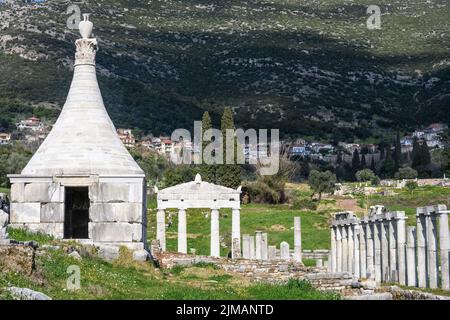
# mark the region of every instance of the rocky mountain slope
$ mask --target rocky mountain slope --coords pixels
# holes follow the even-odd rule
[[[192,128],[194,120],[200,119],[203,110],[211,110],[216,122],[223,106],[229,105],[234,108],[238,124],[247,128],[279,128],[287,135],[340,140],[376,136],[398,127],[406,129],[436,121],[450,121],[450,6],[447,0],[377,0],[381,10],[381,30],[370,30],[366,27],[367,3],[361,0],[220,0],[150,0],[146,1],[90,0],[78,3],[82,13],[91,13],[100,47],[98,58],[99,80],[107,107],[116,125],[137,128],[145,132],[170,133],[176,127]],[[69,1],[49,0],[45,3],[0,5],[0,111],[7,119],[2,122],[3,127],[30,110],[25,107],[61,108],[70,84],[75,40],[79,33],[67,27]]]

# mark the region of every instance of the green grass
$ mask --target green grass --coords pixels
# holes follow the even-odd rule
[[[295,216],[300,216],[302,219],[302,244],[305,249],[329,248],[329,236],[328,221],[331,211],[302,211],[290,209],[287,205],[259,205],[251,204],[242,206],[241,215],[241,234],[249,234],[254,235],[255,230],[261,230],[268,233],[268,237],[269,245],[276,245],[278,248],[282,241],[287,241],[292,247],[294,244],[293,221]],[[196,248],[196,254],[206,255],[209,254],[210,246],[210,216],[204,217],[210,210],[196,210],[192,209],[187,211],[187,220],[188,248]],[[167,229],[166,234],[167,250],[172,251],[177,251],[177,216],[173,215],[172,220],[173,224]],[[227,235],[228,245],[231,232],[231,210],[221,210],[220,223],[220,235]],[[153,208],[149,213],[148,222],[149,220],[148,238],[153,240],[156,236],[155,232],[156,218],[156,212]],[[229,252],[229,248],[221,248],[221,255],[226,256]],[[176,213],[175,209],[171,212]]]
[[[404,189],[392,189],[396,194],[392,196],[373,195],[368,197],[362,197],[361,200],[369,206],[378,204],[382,204],[390,211],[404,211],[409,218],[407,223],[411,225],[415,224],[415,220],[416,208],[425,206],[441,204],[447,205],[447,207],[450,207],[450,188],[446,188],[437,186],[424,186],[418,188],[411,193]]]
[[[85,257],[80,261],[73,259],[63,249],[44,251],[44,254],[36,255],[36,270],[33,275],[29,277],[16,272],[0,272],[0,299],[7,299],[11,298],[3,288],[10,286],[25,287],[45,293],[54,299],[167,299],[173,300],[190,299],[236,299],[339,299],[338,295],[317,291],[308,284],[300,281],[293,281],[283,285],[253,284],[240,276],[233,276],[208,264],[199,264],[192,267],[180,267],[170,270],[162,270],[154,268],[149,262],[132,262],[130,251],[121,250],[121,256],[115,263],[109,263],[91,256]],[[69,276],[67,272],[68,266],[79,265],[81,277],[81,289],[74,291],[68,291],[66,284]]]
[[[279,248],[280,242],[285,241],[293,247],[293,218],[299,215],[302,219],[302,243],[303,249],[329,249],[329,225],[331,215],[339,210],[334,199],[326,199],[320,202],[321,207],[327,204],[326,209],[311,211],[293,209],[286,205],[263,205],[255,204],[243,205],[241,211],[241,234],[249,234],[253,235],[256,230],[261,230],[268,233],[269,245],[275,245]],[[391,189],[396,193],[391,196],[374,195],[370,196],[358,196],[357,200],[361,207],[367,207],[378,204],[385,205],[389,211],[405,211],[409,218],[407,222],[411,225],[415,224],[415,213],[417,207],[429,205],[444,204],[450,207],[450,188],[435,186],[418,187],[411,195],[407,190]],[[210,217],[204,217],[210,210],[187,210],[188,248],[196,248],[196,254],[209,255],[210,241]],[[226,235],[228,247],[221,249],[221,255],[225,256],[229,253],[229,245],[231,229],[231,210],[221,210],[220,223],[220,236]],[[172,251],[177,251],[177,219],[176,210],[168,210],[173,213],[171,228],[166,231],[167,241],[167,250]],[[150,207],[148,219],[149,223],[148,238],[153,240],[156,236],[156,211],[153,203]],[[297,185],[290,185],[294,190]]]

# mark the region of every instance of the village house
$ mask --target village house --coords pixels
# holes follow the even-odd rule
[[[133,134],[131,129],[126,129],[119,128],[117,131],[119,137],[123,144],[127,147],[134,147],[136,143],[136,140]]]
[[[11,134],[9,133],[0,133],[0,145],[7,145],[11,143]]]
[[[28,130],[30,130],[34,132],[42,130],[44,127],[44,126],[40,119],[36,117],[30,117],[30,118],[23,120],[22,120],[18,123],[16,123],[16,126],[19,131]]]

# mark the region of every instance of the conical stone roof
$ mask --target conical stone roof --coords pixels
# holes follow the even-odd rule
[[[21,175],[37,175],[42,176],[65,175],[89,175],[93,174],[102,175],[143,175],[144,173],[129,153],[119,138],[115,128],[105,108],[97,80],[95,66],[95,56],[97,49],[96,39],[91,39],[89,31],[89,36],[76,41],[76,55],[73,79],[67,99],[60,115],[49,134],[22,172]]]

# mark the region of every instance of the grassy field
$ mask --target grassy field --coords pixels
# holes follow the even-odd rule
[[[294,299],[298,300],[307,299],[339,299],[338,295],[318,291],[312,288],[308,283],[300,281],[292,281],[284,285],[253,284],[247,279],[238,275],[232,276],[209,264],[200,264],[190,268],[177,267],[169,271],[154,268],[149,262],[133,262],[130,253],[123,249],[119,259],[112,264],[93,257],[87,256],[80,261],[68,256],[63,248],[58,250],[49,250],[36,256],[36,272],[30,277],[17,273],[12,272],[8,273],[0,272],[0,300],[11,298],[2,288],[10,285],[30,288],[44,293],[55,299],[168,299],[172,300],[191,299]],[[46,236],[28,234],[22,231],[12,230],[10,235],[20,241],[36,239],[42,244],[56,244],[64,246],[76,246],[76,244],[61,244]],[[70,291],[65,288],[68,276],[67,268],[72,265],[80,266],[81,276],[81,289],[76,291]]]
[[[281,241],[287,241],[292,247],[294,239],[293,225],[295,216],[300,216],[302,219],[302,227],[303,245],[305,249],[329,248],[329,235],[328,222],[331,216],[331,210],[308,211],[293,210],[286,205],[259,205],[251,204],[242,206],[241,215],[241,234],[254,234],[257,229],[268,233],[268,237],[269,245],[276,245],[278,248]],[[197,254],[209,254],[210,242],[210,223],[209,210],[196,210],[192,209],[187,211],[188,248],[195,248]],[[220,223],[220,233],[226,243],[230,244],[231,230],[231,211],[227,210],[221,210]],[[176,211],[170,211],[173,215],[172,219],[173,223],[167,230],[166,234],[167,240],[167,249],[176,251],[177,245],[177,231],[178,229]],[[156,239],[156,210],[153,208],[149,210],[149,220],[148,239]],[[221,255],[226,256],[229,251],[227,248],[222,248]]]
[[[389,196],[374,195],[367,197],[360,197],[359,201],[361,206],[367,205],[369,206],[377,204],[382,204],[390,211],[405,211],[408,217],[408,224],[414,225],[416,220],[415,221],[416,208],[431,205],[443,204],[450,208],[450,188],[445,188],[437,186],[425,186],[418,188],[411,193],[404,189],[393,189],[396,194]]]
[[[253,234],[257,229],[268,233],[269,244],[278,246],[282,241],[286,241],[293,247],[293,218],[299,215],[302,219],[302,244],[304,249],[329,249],[329,224],[333,213],[347,209],[340,206],[342,200],[354,201],[355,207],[351,209],[360,215],[364,214],[369,206],[379,204],[386,206],[389,211],[405,211],[409,218],[407,222],[411,225],[415,224],[415,211],[417,207],[429,205],[444,204],[450,207],[450,188],[427,186],[418,188],[411,193],[405,190],[393,189],[394,194],[389,196],[377,195],[365,196],[359,195],[352,197],[333,197],[323,200],[316,210],[297,210],[288,205],[269,205],[251,204],[242,206],[241,215],[241,234]],[[210,223],[209,210],[187,210],[188,248],[195,248],[197,254],[209,254],[210,242]],[[225,256],[230,252],[229,248],[231,232],[231,211],[221,210],[220,223],[220,233],[227,247],[222,247],[220,255]],[[177,247],[177,210],[169,210],[166,215],[172,214],[172,224],[167,230],[167,250],[176,251]],[[152,201],[149,206],[148,222],[149,220],[148,239],[156,239],[156,212],[155,205]],[[310,193],[305,185],[296,185],[289,185],[290,190],[295,190],[300,197],[308,197]]]
[[[30,277],[15,273],[0,272],[0,288],[10,285],[35,289],[57,299],[338,299],[339,296],[319,292],[310,287],[307,283],[296,281],[283,285],[253,284],[247,279],[237,275],[231,276],[211,265],[198,265],[188,268],[179,267],[169,271],[154,268],[150,263],[141,263],[133,262],[129,252],[123,251],[119,260],[113,263],[105,262],[90,256],[83,257],[83,261],[78,261],[68,256],[63,249],[53,251],[45,251],[45,254],[37,256],[37,271]],[[302,243],[304,249],[329,248],[329,233],[328,226],[332,213],[339,211],[340,198],[324,200],[315,211],[293,209],[288,205],[243,205],[241,212],[241,232],[252,234],[256,229],[268,232],[269,244],[279,246],[281,241],[286,241],[293,245],[293,216],[302,216]],[[434,204],[443,204],[450,205],[450,188],[434,187],[420,187],[412,193],[406,191],[393,189],[396,194],[388,196],[375,195],[366,197],[357,195],[353,200],[360,210],[370,205],[383,204],[390,210],[405,210],[409,217],[409,224],[415,224],[415,207]],[[197,254],[209,254],[210,228],[209,210],[188,210],[188,248],[195,248]],[[78,246],[72,243],[61,244],[46,235],[32,235],[22,231],[10,230],[11,237],[18,240],[35,240],[42,244],[58,244],[64,246]],[[67,267],[74,264],[81,267],[81,290],[74,292],[66,290]],[[225,235],[224,243],[229,245],[229,235],[231,231],[231,212],[225,210],[221,212],[220,225],[221,235]],[[168,250],[176,251],[177,241],[177,216],[173,215],[173,223],[167,231],[167,242]],[[149,202],[149,224],[148,233],[149,239],[155,239],[155,220],[156,212],[154,202]],[[303,197],[310,193],[302,186],[289,186],[302,190],[299,194]],[[10,298],[5,291],[0,290],[0,298]],[[224,256],[228,254],[229,249],[224,247],[220,253]]]

